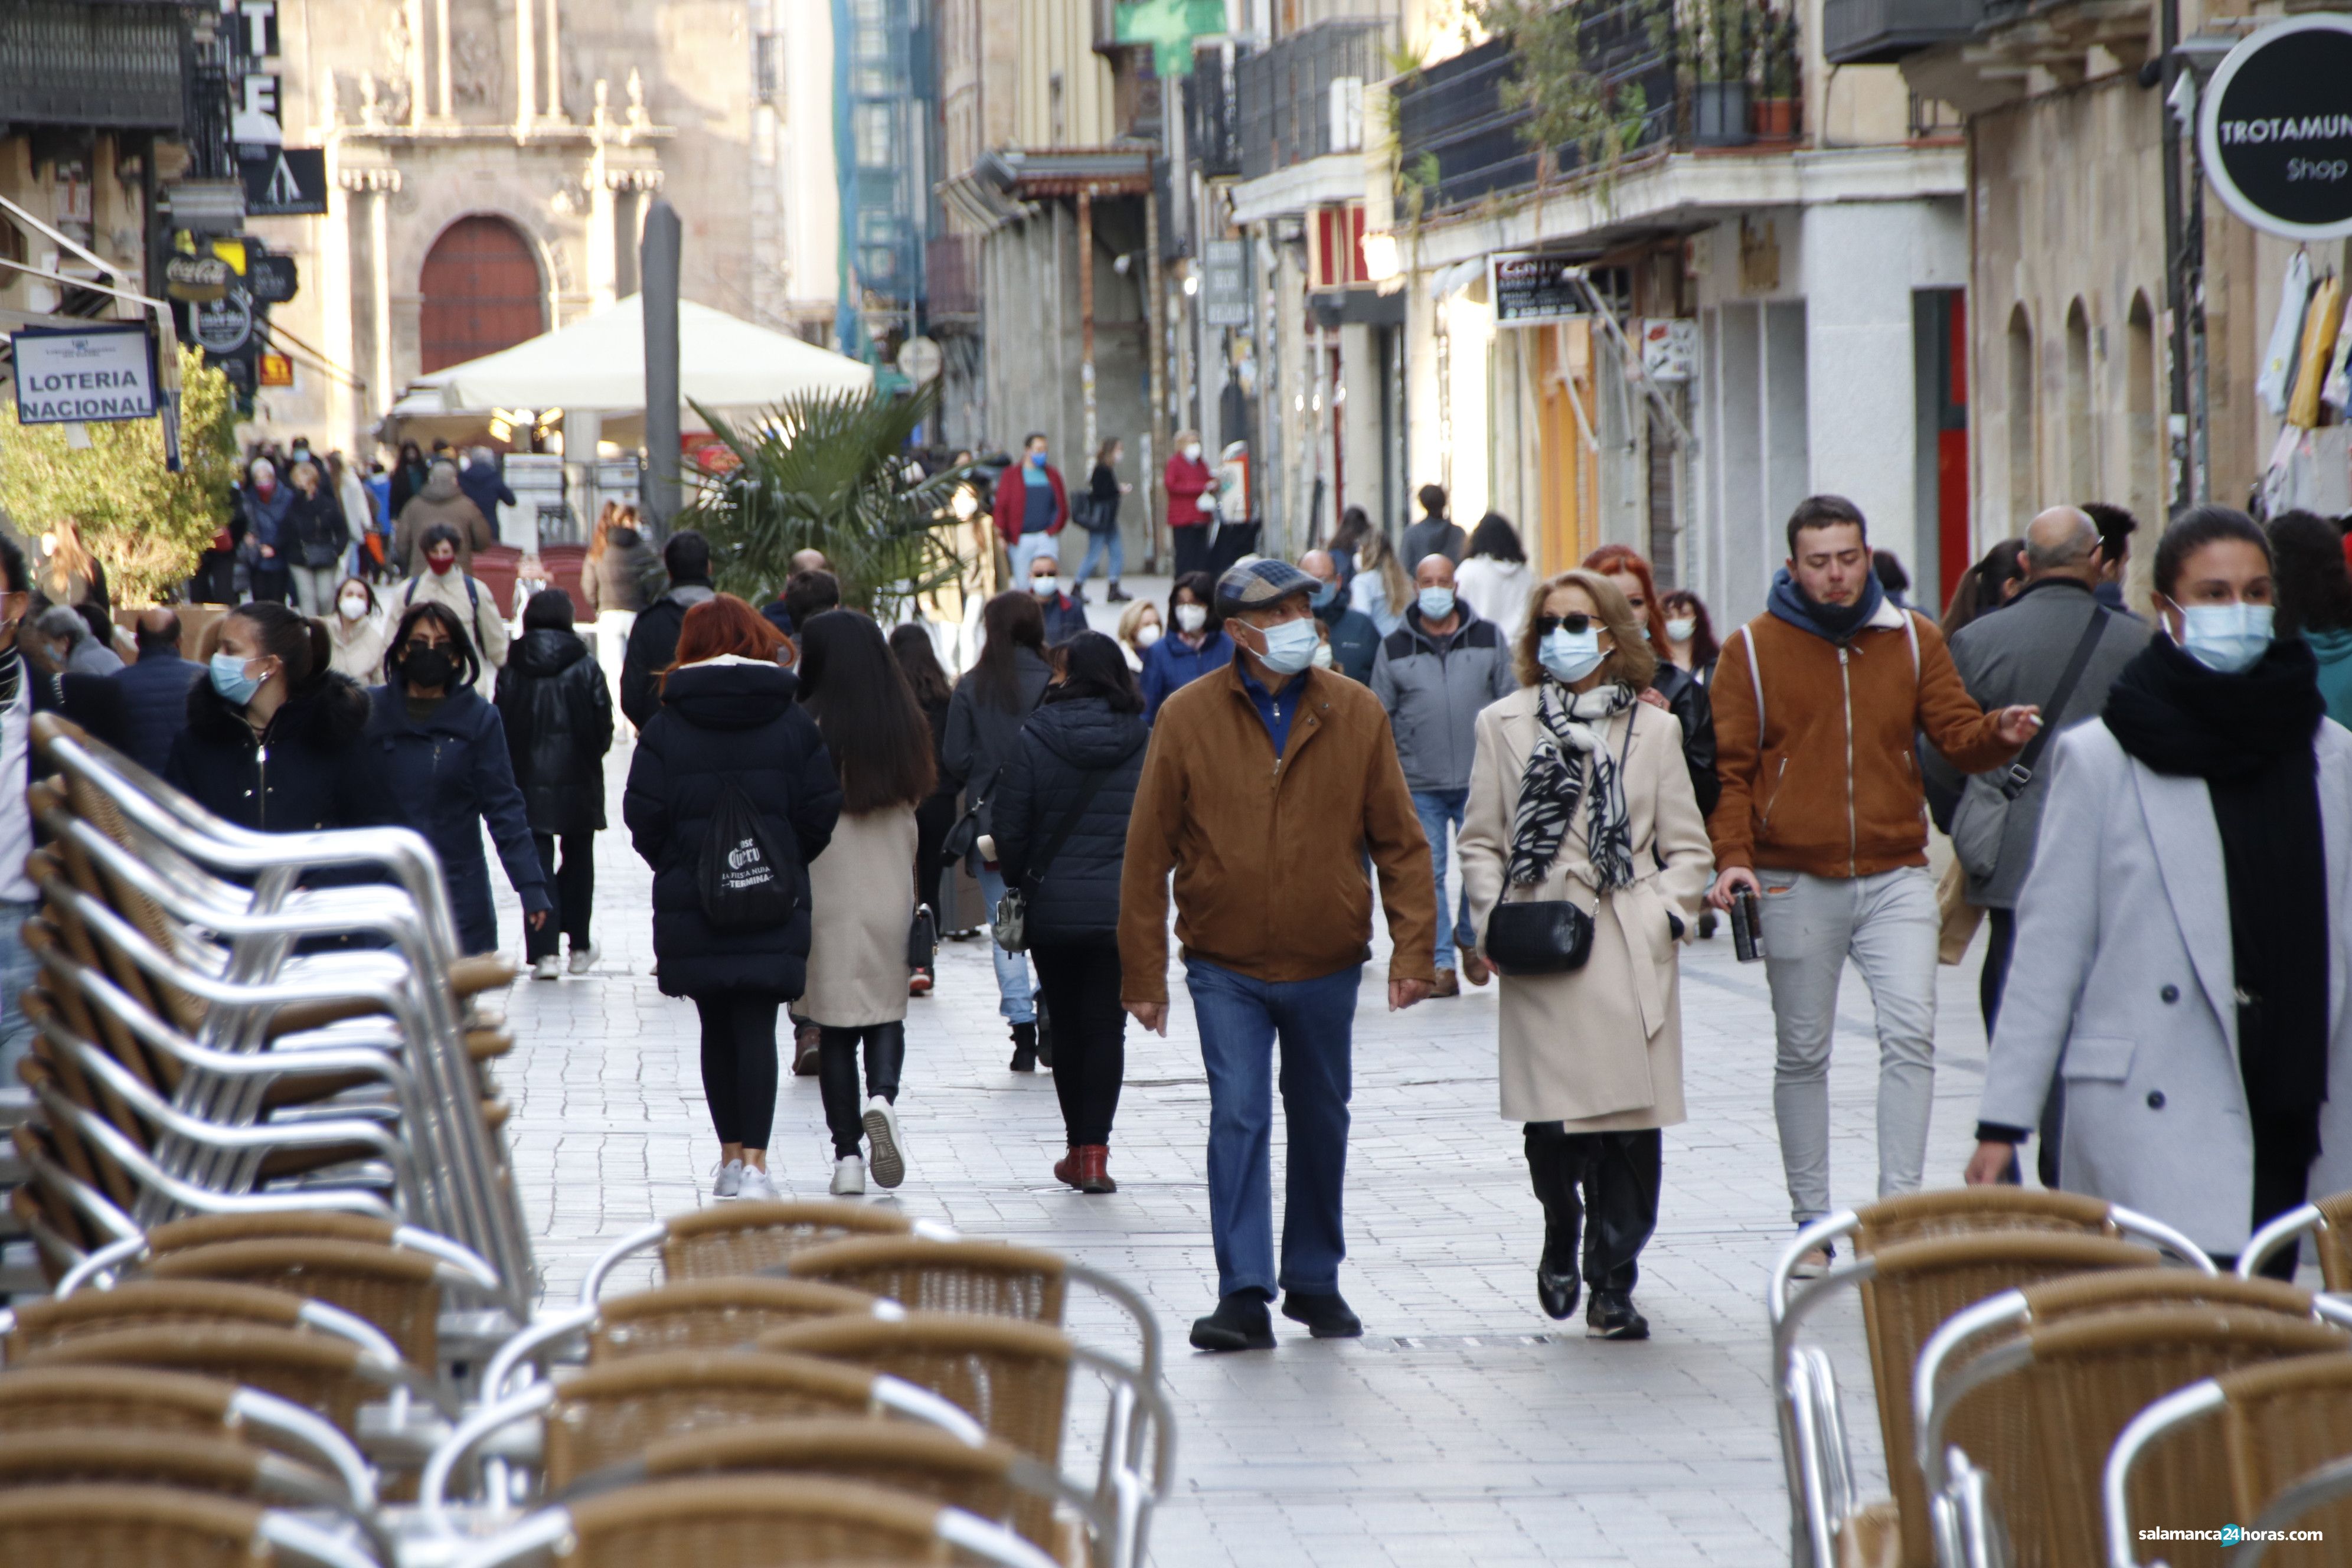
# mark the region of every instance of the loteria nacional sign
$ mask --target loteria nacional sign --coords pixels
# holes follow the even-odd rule
[[[159,410],[154,342],[145,324],[125,323],[69,329],[25,328],[11,335],[19,424],[124,421],[154,417]]]
[[[2352,15],[2314,14],[2292,17],[2260,29],[2234,46],[2213,74],[2201,106],[2199,149],[2205,174],[2231,214],[2263,232],[2308,241],[2352,235]]]

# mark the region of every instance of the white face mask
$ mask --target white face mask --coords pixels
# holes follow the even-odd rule
[[[1693,638],[1696,626],[1696,617],[1675,617],[1665,621],[1665,632],[1670,641],[1676,643],[1687,643]]]
[[[1334,661],[1329,644],[1318,641],[1311,659],[1313,667],[1318,668],[1330,668]]]
[[[1323,647],[1311,616],[1284,622],[1257,629],[1265,645],[1260,659],[1276,674],[1286,676],[1301,672],[1312,663],[1315,652]]]
[[[1570,684],[1591,674],[1606,657],[1599,645],[1599,628],[1593,625],[1581,633],[1573,633],[1561,626],[1544,636],[1538,646],[1538,658],[1546,671],[1563,683]]]
[[[1182,449],[1182,455],[1190,461],[1197,462],[1201,460],[1202,448],[1199,443],[1187,443]]]
[[[1183,605],[1176,607],[1175,616],[1178,626],[1183,632],[1197,633],[1204,626],[1207,616],[1206,606],[1196,605]]]
[[[2272,645],[2273,631],[2274,606],[2240,603],[2179,606],[2184,623],[2179,644],[2195,660],[2224,675],[2242,673],[2259,661]]]
[[[1032,592],[1040,598],[1052,598],[1059,595],[1058,581],[1056,575],[1048,574],[1032,577]]]
[[[1133,637],[1134,645],[1139,648],[1148,648],[1159,641],[1161,636],[1161,627],[1156,623],[1145,623],[1138,626]]]
[[[357,595],[345,595],[339,599],[339,609],[344,619],[355,621],[363,618],[368,612],[368,601],[364,596]]]

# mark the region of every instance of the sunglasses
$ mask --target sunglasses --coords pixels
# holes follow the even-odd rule
[[[1581,635],[1594,628],[1599,623],[1591,616],[1580,612],[1573,612],[1564,616],[1541,615],[1536,617],[1534,624],[1539,637],[1548,636],[1557,630],[1564,630],[1572,635]]]

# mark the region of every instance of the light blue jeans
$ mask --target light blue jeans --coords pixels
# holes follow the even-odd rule
[[[1000,1014],[1011,1024],[1035,1022],[1034,988],[1025,954],[1008,952],[992,940],[989,943],[1000,994]],[[984,867],[977,872],[989,916],[992,920],[998,903],[1008,889],[1000,871]]]
[[[1436,969],[1450,970],[1456,966],[1451,946],[1475,947],[1478,940],[1468,911],[1466,886],[1460,889],[1451,944],[1446,928],[1448,848],[1447,826],[1450,822],[1457,835],[1465,818],[1468,793],[1466,789],[1411,792],[1411,797],[1432,853],[1434,879],[1435,907],[1438,912],[1434,957]]]
[[[1097,562],[1107,557],[1108,582],[1115,585],[1120,582],[1123,565],[1123,542],[1120,533],[1115,529],[1108,532],[1088,532],[1088,542],[1083,561],[1075,575],[1070,580],[1073,585],[1081,584],[1091,575]]]
[[[1013,584],[1026,589],[1034,560],[1040,554],[1052,555],[1060,562],[1060,546],[1058,537],[1045,532],[1025,533],[1007,550]]]
[[[0,1088],[15,1089],[22,1087],[17,1067],[29,1054],[36,1029],[20,1007],[21,995],[37,979],[38,965],[21,936],[22,925],[37,911],[37,901],[0,902]]]

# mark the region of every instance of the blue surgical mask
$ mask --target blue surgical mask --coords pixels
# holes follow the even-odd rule
[[[1546,671],[1563,683],[1572,683],[1591,674],[1605,657],[1599,645],[1599,627],[1590,626],[1582,633],[1573,633],[1561,626],[1544,636],[1538,645],[1538,659]]]
[[[1050,574],[1033,577],[1031,583],[1033,594],[1042,599],[1053,599],[1058,596],[1058,577]]]
[[[1316,626],[1311,618],[1299,618],[1260,629],[1267,646],[1261,658],[1272,671],[1284,676],[1297,674],[1308,667],[1320,642]]]
[[[2240,604],[2180,606],[2184,625],[2179,645],[2195,659],[2219,673],[2240,674],[2258,662],[2273,643],[2273,605]]]
[[[1034,467],[1042,470],[1046,465],[1046,455],[1041,452],[1028,454],[1028,461]]]
[[[1328,606],[1337,598],[1338,591],[1336,584],[1329,582],[1318,582],[1318,586],[1311,591],[1309,597],[1310,605],[1318,610]]]
[[[1444,620],[1454,612],[1456,595],[1454,589],[1441,586],[1427,586],[1420,589],[1417,597],[1418,605],[1424,620]]]
[[[240,708],[248,704],[264,681],[247,673],[247,660],[230,653],[217,651],[209,660],[209,675],[213,687],[221,697]]]

